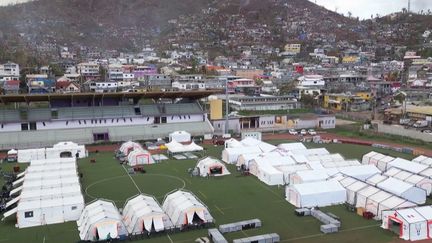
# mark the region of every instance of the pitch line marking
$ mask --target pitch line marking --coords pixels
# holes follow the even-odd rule
[[[207,199],[207,196],[203,193],[201,191],[197,191],[206,199]]]
[[[124,169],[126,173],[129,177],[133,183],[140,194],[142,194],[142,192],[135,182],[132,177],[128,172],[124,165],[121,166],[124,168]]]
[[[170,236],[169,235],[168,233],[167,236],[171,243],[174,243]]]
[[[224,215],[224,212],[216,205],[214,205],[217,210],[223,215]]]

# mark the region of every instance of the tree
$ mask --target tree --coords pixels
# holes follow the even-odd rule
[[[286,95],[290,93],[295,89],[296,85],[295,86],[294,82],[289,82],[291,83],[283,84],[283,85],[279,87],[279,91],[280,95]]]
[[[350,11],[348,11],[348,17],[351,18],[352,18],[352,12]]]
[[[302,94],[300,101],[304,107],[309,108],[313,108],[315,104],[315,99],[313,95],[306,94]]]
[[[51,64],[50,63],[49,68],[52,74],[56,77],[60,77],[64,75],[64,72],[61,67],[57,64]]]

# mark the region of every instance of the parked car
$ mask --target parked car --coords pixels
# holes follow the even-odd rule
[[[432,130],[423,130],[422,132],[426,134],[432,135]]]
[[[297,135],[299,133],[294,129],[289,129],[288,133],[289,131],[289,134],[293,135]]]
[[[300,133],[302,135],[307,135],[307,131],[304,129],[302,129]]]
[[[317,135],[317,132],[313,129],[309,129],[308,132],[310,135]]]
[[[421,128],[429,126],[428,125],[428,121],[426,120],[420,120],[414,123],[413,127],[417,128]]]

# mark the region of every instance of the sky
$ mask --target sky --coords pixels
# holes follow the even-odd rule
[[[378,13],[381,16],[396,12],[400,12],[404,7],[408,9],[408,0],[310,0],[311,2],[315,2],[319,5],[323,6],[330,10],[335,11],[336,8],[338,8],[337,12],[347,14],[350,10],[354,17],[359,17],[362,19],[370,18],[372,13],[374,16]],[[426,11],[430,8],[432,12],[432,0],[411,0],[411,11],[417,12],[422,9]]]
[[[30,1],[28,0],[0,0],[0,6],[3,6],[11,4],[25,2]]]

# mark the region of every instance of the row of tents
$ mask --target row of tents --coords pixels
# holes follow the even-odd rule
[[[54,159],[32,160],[29,167],[23,172],[17,175],[17,180],[13,182],[14,189],[10,193],[11,196],[17,196],[6,204],[7,212],[3,214],[3,219],[16,214],[17,224],[17,228],[24,228],[49,224],[64,223],[62,222],[74,221],[78,219],[84,207],[84,198],[81,191],[81,187],[78,174],[76,160],[75,158],[56,158]]]
[[[177,228],[182,229],[189,226],[213,223],[214,220],[206,206],[194,195],[190,192],[179,190],[166,196],[161,207],[156,199],[152,196],[141,194],[129,199],[124,206],[121,214],[114,203],[106,200],[98,200],[91,203],[86,206],[77,222],[78,229],[81,240],[90,241],[98,241],[114,239],[121,239],[129,235],[134,235],[149,234]]]

